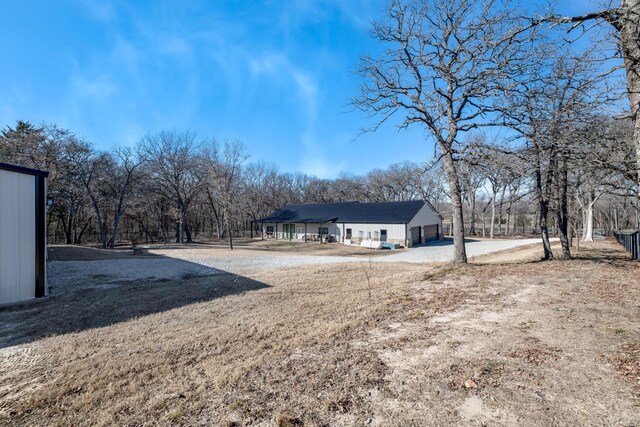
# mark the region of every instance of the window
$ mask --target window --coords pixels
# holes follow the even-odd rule
[[[378,231],[374,231],[373,234],[374,240],[378,241],[379,239],[379,233]]]
[[[296,227],[296,230],[297,234],[304,234],[304,227]]]
[[[382,229],[381,231],[380,229],[380,240],[383,241],[387,241],[387,231],[386,229]]]
[[[319,227],[318,230],[318,234],[327,235],[328,235],[328,227]]]
[[[346,239],[351,239],[352,237],[352,230],[351,228],[347,228],[346,231]]]
[[[367,239],[370,240],[371,240],[371,232],[367,232]]]
[[[266,226],[266,233],[269,234],[273,234],[274,230],[274,226]]]
[[[364,231],[360,230],[359,231],[359,239],[362,240],[364,239]]]

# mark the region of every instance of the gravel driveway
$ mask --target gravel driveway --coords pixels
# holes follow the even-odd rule
[[[140,281],[171,280],[199,276],[207,276],[227,273],[238,274],[247,274],[256,271],[301,266],[356,262],[362,262],[368,258],[332,256],[292,255],[282,253],[239,250],[232,252],[219,249],[166,249],[152,251],[154,256],[84,261],[52,261],[48,263],[48,277],[51,295],[58,295],[73,290],[96,288],[108,288],[125,282]],[[451,261],[453,254],[453,246],[451,241],[444,241],[372,258],[372,262],[401,262],[418,263]],[[539,242],[538,238],[517,240],[467,241],[467,251],[468,257],[476,256]]]
[[[416,247],[406,251],[376,259],[376,261],[391,262],[406,262],[415,263],[438,262],[448,262],[453,260],[453,243],[449,240],[431,243],[427,245]],[[524,245],[540,243],[540,239],[503,240],[470,240],[466,242],[466,250],[468,258],[504,250],[511,249]]]

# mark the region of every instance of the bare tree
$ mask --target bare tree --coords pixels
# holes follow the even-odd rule
[[[153,182],[152,190],[175,204],[177,217],[176,243],[185,243],[184,234],[186,230],[187,242],[191,242],[191,234],[186,223],[190,207],[205,186],[204,172],[200,159],[200,152],[202,144],[194,133],[188,132],[163,131],[156,134],[144,136],[140,144],[140,150],[148,161],[150,176]]]
[[[107,191],[112,202],[113,206],[113,219],[111,236],[108,243],[111,248],[114,248],[121,219],[125,214],[129,198],[133,195],[135,188],[146,175],[140,171],[145,161],[144,156],[128,147],[118,147],[113,150],[113,157],[115,161],[111,178],[106,181]]]
[[[514,5],[509,2],[460,0],[436,0],[410,1],[396,0],[390,2],[386,10],[387,20],[373,25],[372,36],[384,45],[386,51],[377,58],[368,56],[363,58],[358,74],[362,77],[361,95],[353,101],[355,106],[379,118],[374,130],[396,113],[402,115],[401,129],[417,124],[424,127],[435,140],[443,160],[453,209],[454,245],[454,261],[464,264],[467,260],[464,242],[463,214],[460,184],[456,162],[464,145],[461,141],[460,134],[479,127],[497,124],[492,97],[506,90],[507,82],[519,74],[519,65],[526,53],[522,47],[524,33],[516,29],[520,25],[513,15]]]
[[[633,140],[636,152],[636,175],[638,183],[640,184],[640,0],[621,0],[618,7],[613,7],[598,11],[591,12],[584,15],[570,17],[566,16],[550,15],[533,21],[533,25],[539,25],[546,22],[552,22],[556,24],[569,24],[569,32],[578,28],[583,29],[582,23],[588,21],[605,22],[611,25],[615,32],[618,49],[623,59],[623,65],[626,73],[627,85],[627,91],[630,103],[631,115],[634,125]],[[639,184],[637,197],[640,204],[640,186]]]
[[[208,171],[208,178],[207,183],[210,190],[210,194],[216,194],[221,202],[224,223],[226,227],[229,245],[229,249],[233,250],[232,216],[234,208],[238,206],[236,198],[240,196],[240,180],[242,172],[242,165],[249,157],[243,144],[241,141],[227,141],[221,146],[213,139],[205,151],[205,157],[207,161]]]

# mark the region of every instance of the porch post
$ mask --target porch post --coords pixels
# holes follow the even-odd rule
[[[279,239],[278,238],[278,224],[276,221],[275,226],[275,234],[274,232],[275,240]]]
[[[306,244],[307,240],[307,224],[306,222],[304,223],[305,229],[304,241]]]

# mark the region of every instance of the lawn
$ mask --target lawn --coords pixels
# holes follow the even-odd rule
[[[527,248],[475,259],[473,264],[458,268],[447,265],[352,263],[257,271],[242,275],[230,273],[87,288],[36,304],[0,309],[0,423],[23,425],[155,425],[290,426],[557,425],[634,425],[640,423],[640,264],[629,260],[614,242],[604,242],[581,248],[578,260],[537,263],[538,249]]]

